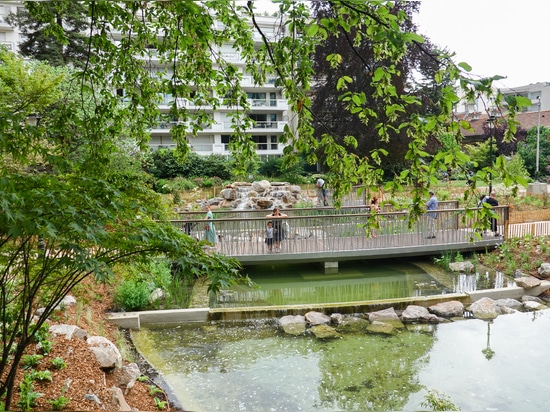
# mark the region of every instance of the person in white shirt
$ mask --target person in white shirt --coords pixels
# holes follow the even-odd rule
[[[325,181],[320,177],[319,177],[316,182],[317,193],[318,203],[319,205],[322,204],[325,206],[329,206],[326,198],[326,194]]]

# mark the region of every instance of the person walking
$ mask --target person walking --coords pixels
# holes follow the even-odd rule
[[[215,227],[212,221],[213,219],[213,214],[211,210],[210,205],[207,204],[205,207],[206,212],[207,212],[205,217],[204,219],[208,221],[205,225],[204,239],[208,241],[210,243],[214,245],[216,245],[218,238],[217,240],[217,235]]]
[[[437,213],[433,212],[438,209],[438,200],[433,190],[429,191],[430,198],[425,204],[427,212],[426,216],[428,221],[428,234],[427,239],[436,239],[435,232],[435,224],[437,217]]]
[[[326,194],[325,181],[320,176],[316,181],[317,194],[318,202],[319,205],[322,204],[325,206],[329,206],[326,198]]]
[[[485,202],[492,206],[493,208],[500,205],[496,197],[496,192],[493,190],[490,194],[488,198],[486,198]],[[498,233],[497,220],[497,219],[491,216],[490,221],[490,226],[494,236],[497,237],[501,235]]]
[[[265,216],[272,219],[273,225],[273,245],[276,253],[279,253],[281,248],[281,243],[285,238],[285,232],[283,224],[282,219],[288,217],[287,215],[280,212],[279,208],[274,208],[272,214]]]

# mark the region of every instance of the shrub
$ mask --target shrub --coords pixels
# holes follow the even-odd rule
[[[194,189],[198,186],[197,185],[194,181],[183,177],[177,177],[174,179],[166,183],[173,191],[185,191]]]
[[[70,399],[62,395],[57,398],[52,400],[48,400],[48,402],[51,406],[53,411],[59,411],[63,409],[70,401]]]
[[[168,194],[172,192],[172,189],[169,181],[163,179],[159,179],[156,183],[155,185],[155,189],[157,193],[164,194]]]
[[[66,368],[67,366],[66,362],[61,358],[59,357],[57,357],[51,360],[51,362],[52,366],[57,369],[61,370]]]
[[[21,362],[24,370],[25,369],[32,369],[38,366],[43,358],[43,356],[38,354],[29,354],[23,356]]]
[[[121,310],[128,311],[140,310],[146,307],[151,291],[146,282],[140,279],[135,280],[133,279],[127,279],[115,288],[113,300],[116,307]]]

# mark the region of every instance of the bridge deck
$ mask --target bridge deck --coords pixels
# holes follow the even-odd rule
[[[302,215],[297,211],[282,220],[286,238],[281,242],[281,250],[270,253],[265,242],[265,229],[267,221],[275,219],[264,215],[250,214],[246,217],[215,219],[214,223],[220,240],[214,248],[217,252],[236,258],[244,265],[253,265],[275,263],[334,262],[348,260],[377,259],[412,256],[441,254],[446,251],[461,252],[491,249],[503,243],[503,236],[484,235],[480,238],[472,228],[478,216],[465,214],[463,209],[438,210],[435,228],[435,239],[428,238],[429,217],[425,216],[410,226],[407,212],[389,212],[372,215],[368,212],[335,214],[319,214],[313,213]],[[192,220],[179,220],[172,223],[186,229],[190,235],[202,240],[204,231],[204,221],[197,218]],[[499,214],[498,225],[499,233],[505,233],[508,211],[507,207],[500,207],[494,210]],[[374,225],[376,237],[371,236],[370,225]]]

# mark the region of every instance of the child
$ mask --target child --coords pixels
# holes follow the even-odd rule
[[[275,230],[273,227],[273,223],[274,222],[270,221],[267,224],[266,232],[266,236],[265,243],[266,243],[268,247],[269,253],[272,253],[273,243]]]

